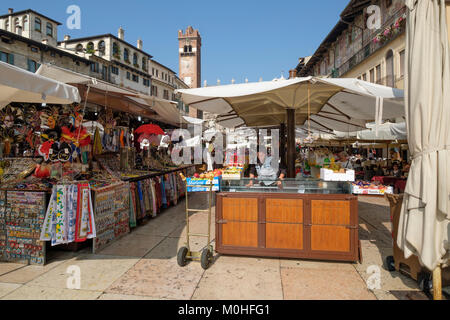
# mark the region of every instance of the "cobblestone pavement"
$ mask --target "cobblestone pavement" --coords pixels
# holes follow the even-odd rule
[[[397,272],[389,272],[382,267],[385,257],[392,254],[391,227],[388,202],[383,198],[359,197],[360,237],[362,245],[363,263],[342,263],[298,260],[254,258],[216,255],[213,265],[205,272],[197,262],[192,262],[182,269],[177,265],[176,256],[179,247],[184,246],[186,231],[184,202],[166,210],[160,215],[95,255],[85,249],[76,253],[70,252],[51,252],[52,257],[47,265],[43,267],[0,262],[0,299],[105,299],[109,300],[124,299],[250,299],[339,299],[363,300],[428,299],[419,289],[415,281]],[[67,267],[77,265],[81,271],[81,288],[77,290],[67,289]],[[197,212],[190,215],[191,232],[198,233],[205,232],[207,224],[207,213]],[[371,276],[367,268],[373,268],[380,271],[381,281],[379,289],[369,290],[366,282]],[[200,209],[205,207],[207,198],[203,195],[191,195],[190,205]],[[191,242],[192,250],[198,250],[206,246],[205,239],[193,237]],[[212,230],[214,239],[214,217],[212,218]]]

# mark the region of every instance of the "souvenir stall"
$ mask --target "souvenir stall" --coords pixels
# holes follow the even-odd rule
[[[41,140],[37,132],[41,132],[47,142],[55,137],[48,135],[53,117],[47,117],[48,122],[41,129],[41,121],[40,117],[42,104],[67,104],[81,101],[77,88],[28,72],[16,67],[0,62],[0,71],[2,75],[0,83],[0,138],[0,260],[5,261],[26,263],[43,265],[46,261],[46,244],[41,238],[41,232],[46,216],[47,205],[49,201],[49,193],[52,189],[54,180],[37,178],[29,176],[38,171],[42,163],[42,158],[38,158],[38,148],[41,144]],[[19,105],[11,103],[14,101],[22,101]],[[58,157],[58,153],[54,152],[53,156]],[[47,109],[51,115],[51,109]]]
[[[176,172],[188,169],[172,165],[166,153],[149,147],[136,151],[135,144],[141,135],[134,131],[145,122],[133,114],[140,114],[148,120],[152,112],[116,92],[109,95],[97,87],[87,86],[79,89],[48,79],[50,89],[46,92],[26,94],[25,88],[21,95],[14,96],[15,90],[5,90],[9,97],[1,97],[0,118],[0,260],[40,264],[46,264],[46,251],[53,247],[74,250],[83,245],[92,246],[93,253],[98,251],[129,232],[141,216],[153,216],[163,207],[175,204],[184,190]],[[45,83],[45,77],[13,69],[20,73],[16,78],[20,84],[36,78]],[[55,99],[51,94],[64,95]],[[10,84],[0,83],[2,89]],[[80,104],[80,93],[85,100]],[[41,82],[37,87],[46,89]]]

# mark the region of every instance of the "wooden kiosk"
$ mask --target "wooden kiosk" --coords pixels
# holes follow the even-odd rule
[[[282,186],[266,186],[246,187],[248,181],[244,179],[222,187],[222,192],[216,195],[216,252],[223,254],[291,258],[315,259],[341,261],[360,261],[360,246],[358,234],[358,213],[357,198],[351,194],[349,183],[337,182],[307,181],[288,179],[282,182]]]

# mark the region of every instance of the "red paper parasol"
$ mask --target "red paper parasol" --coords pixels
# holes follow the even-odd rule
[[[139,127],[135,132],[138,134],[144,133],[147,134],[159,135],[163,135],[165,134],[163,130],[157,125],[153,124],[147,124]]]

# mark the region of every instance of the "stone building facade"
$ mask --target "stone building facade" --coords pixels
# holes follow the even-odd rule
[[[359,78],[370,82],[403,89],[404,85],[405,64],[405,25],[406,11],[405,0],[351,0],[340,16],[340,20],[330,33],[325,39],[311,58],[298,72],[299,76],[313,75],[314,76]],[[381,28],[370,28],[370,19],[374,17],[372,12],[367,10],[370,5],[376,5],[380,8]]]
[[[42,63],[49,63],[77,72],[94,76],[90,70],[91,62],[86,58],[71,54],[57,47],[57,27],[62,24],[32,10],[28,10],[17,12],[10,8],[8,14],[0,16],[0,61],[6,62],[12,64],[29,71],[35,72]]]
[[[111,34],[100,35],[82,38],[72,39],[68,36],[65,36],[63,41],[58,42],[60,48],[79,56],[87,56],[92,57],[92,60],[99,64],[98,70],[100,70],[100,74],[111,83],[146,94],[151,94],[151,74],[149,70],[151,55],[142,50],[143,44],[141,40],[137,40],[137,46],[133,46],[124,40],[124,30],[120,27],[117,37]],[[102,59],[103,63],[98,62],[98,58]]]

